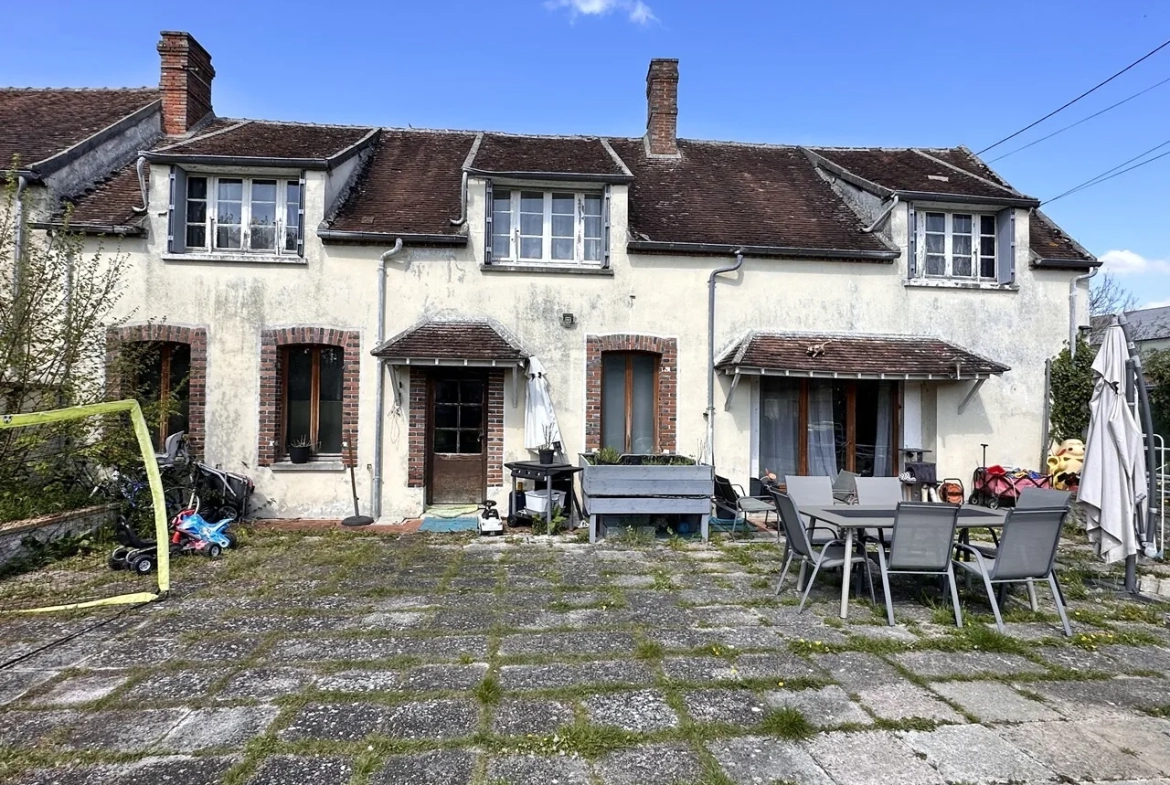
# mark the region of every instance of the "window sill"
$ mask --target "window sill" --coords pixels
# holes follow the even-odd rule
[[[547,265],[519,264],[504,262],[489,264],[480,264],[481,272],[491,273],[520,274],[587,275],[613,277],[613,268],[589,265]]]
[[[294,464],[286,458],[270,465],[270,469],[274,472],[344,472],[346,468],[340,458],[328,458],[312,460],[302,464]]]
[[[982,282],[941,279],[927,279],[920,278],[903,281],[906,288],[946,289],[958,289],[988,291],[1014,292],[1019,290],[1018,284],[1001,284],[989,282]]]
[[[166,253],[161,256],[164,262],[174,262],[253,264],[306,265],[306,260],[302,256],[293,255],[226,253],[192,252],[194,253]]]

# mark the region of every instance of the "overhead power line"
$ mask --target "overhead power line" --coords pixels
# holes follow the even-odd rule
[[[1085,122],[1099,116],[1165,84],[1170,82],[1170,77],[1161,81],[1134,94],[1116,103],[1038,139],[988,161],[988,164],[1001,160],[1049,139]]]
[[[1002,144],[1032,128],[1071,106],[1128,71],[1164,48],[1170,45],[1170,40],[1167,40],[1143,56],[1098,84],[1056,109],[1021,129],[975,153],[979,155]]]
[[[1116,166],[1058,195],[1046,200],[1041,204],[1048,204],[1059,199],[1101,183],[1153,162],[1170,154],[1169,151],[1128,167],[1126,166],[1170,144],[1170,139]]]

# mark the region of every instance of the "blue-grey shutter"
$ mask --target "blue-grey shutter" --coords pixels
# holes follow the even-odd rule
[[[917,216],[916,211],[913,205],[908,205],[908,221],[907,225],[908,237],[908,278],[912,279],[916,277],[917,273]]]
[[[493,250],[492,246],[493,238],[493,189],[491,179],[485,179],[485,225],[484,248],[484,264],[491,264],[493,257]]]
[[[169,253],[182,253],[186,247],[186,208],[187,174],[182,168],[172,165],[170,171],[170,197],[168,211],[168,226],[167,249]]]
[[[611,205],[611,186],[607,184],[604,189],[603,210],[603,267],[607,269],[610,265],[611,253],[610,247]]]
[[[303,258],[305,254],[305,239],[304,235],[305,227],[305,179],[303,171],[298,181],[299,187],[298,221],[297,248],[297,255]]]
[[[1001,284],[1013,284],[1015,275],[1015,208],[1006,208],[998,212],[996,217],[997,245],[997,281]]]

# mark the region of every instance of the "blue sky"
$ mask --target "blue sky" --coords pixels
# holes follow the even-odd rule
[[[401,126],[491,129],[524,132],[641,135],[645,121],[644,77],[650,57],[680,57],[680,136],[794,144],[984,147],[1047,113],[1170,38],[1170,4],[1160,0],[990,0],[972,4],[903,0],[896,4],[847,0],[749,2],[738,0],[451,0],[444,2],[294,2],[202,0],[198,3],[74,2],[54,3],[50,26],[43,5],[22,3],[6,9],[6,28],[15,32],[0,49],[0,81],[21,86],[134,86],[158,83],[156,43],[160,29],[188,29],[210,50],[216,70],[213,103],[221,116]],[[1044,209],[1106,264],[1143,304],[1170,303],[1169,157],[1054,203]],[[1053,197],[1170,138],[1170,82],[1086,123],[992,165],[1018,189],[1042,199]],[[1170,47],[1038,128],[984,155],[988,161],[1170,77]]]

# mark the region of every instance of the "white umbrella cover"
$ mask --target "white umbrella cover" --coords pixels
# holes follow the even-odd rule
[[[1129,355],[1123,330],[1115,323],[1106,330],[1101,347],[1092,366],[1096,379],[1090,406],[1090,423],[1077,500],[1085,505],[1088,535],[1099,557],[1107,563],[1120,562],[1138,551],[1135,529],[1135,515],[1140,513],[1143,521],[1147,489],[1147,479],[1142,431],[1125,399],[1126,364]]]
[[[560,447],[561,435],[543,366],[537,358],[531,357],[528,361],[525,419],[525,447],[530,450],[536,450],[548,443]]]

